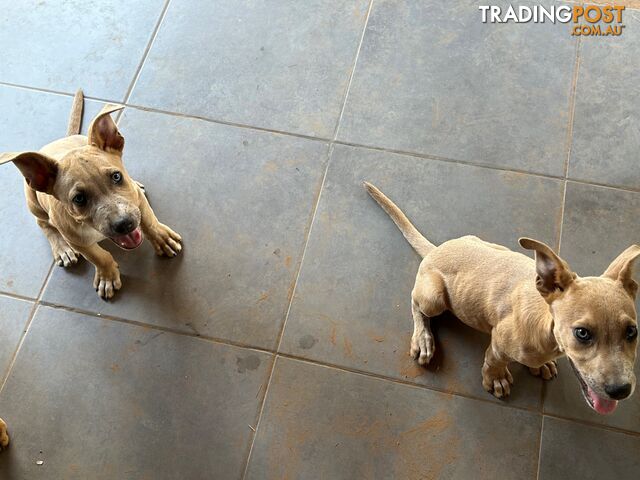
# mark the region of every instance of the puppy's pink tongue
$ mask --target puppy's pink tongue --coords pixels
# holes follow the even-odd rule
[[[592,402],[593,406],[597,413],[604,415],[612,413],[617,407],[618,401],[609,399],[606,399],[599,396],[588,386],[588,394]]]
[[[142,242],[143,238],[142,233],[139,226],[137,228],[128,234],[111,238],[121,247],[125,249],[133,249],[138,247]]]

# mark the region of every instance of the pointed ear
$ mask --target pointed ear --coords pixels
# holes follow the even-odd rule
[[[621,281],[626,291],[635,299],[638,289],[638,284],[633,278],[633,268],[634,262],[640,255],[640,245],[632,245],[622,252],[609,266],[602,276],[615,280]]]
[[[122,153],[124,146],[124,140],[110,114],[124,108],[124,106],[108,104],[104,106],[100,112],[91,123],[88,133],[88,141],[90,145],[94,145],[103,150],[108,151],[112,151],[118,153]]]
[[[58,164],[56,160],[38,152],[14,152],[0,155],[0,164],[12,161],[19,169],[25,178],[28,185],[35,190],[49,194],[52,194],[58,171]]]
[[[536,287],[543,297],[549,301],[553,299],[547,297],[552,294],[562,292],[573,282],[576,276],[571,270],[568,264],[553,252],[551,248],[545,244],[536,240],[525,238],[520,238],[519,242],[522,247],[526,249],[535,251],[536,269],[537,274],[536,279]]]

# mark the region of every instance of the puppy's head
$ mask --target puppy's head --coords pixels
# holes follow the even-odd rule
[[[587,403],[600,414],[613,413],[618,401],[627,398],[635,390],[636,380],[634,369],[638,334],[635,301],[638,285],[632,277],[633,262],[640,254],[640,246],[633,245],[619,255],[601,276],[581,278],[571,271],[567,263],[555,254],[547,245],[534,240],[523,238],[519,242],[525,248],[535,251],[537,276],[536,281],[537,289],[549,305],[554,320],[553,333],[560,348],[566,355],[579,381]]]
[[[110,114],[124,107],[107,104],[92,122],[89,129],[87,145],[67,152],[61,159],[57,160],[38,152],[13,153],[2,155],[1,161],[11,160],[21,171],[30,187],[38,191],[52,195],[61,202],[69,216],[77,222],[89,225],[124,249],[136,248],[143,241],[140,227],[139,192],[137,185],[132,181],[123,165],[122,156],[124,145],[124,140]]]

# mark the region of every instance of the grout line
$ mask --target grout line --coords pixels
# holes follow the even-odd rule
[[[126,105],[129,100],[131,95],[140,76],[144,65],[148,57],[149,53],[158,34],[160,28],[166,16],[171,0],[166,0],[161,11],[160,16],[156,24],[149,40],[146,46],[139,64],[138,65],[133,78],[126,92],[122,103]],[[117,113],[116,123],[120,120],[123,111]]]
[[[312,231],[316,221],[316,217],[330,166],[333,152],[340,125],[346,106],[347,100],[352,83],[360,51],[368,23],[374,0],[370,0],[353,64],[344,94],[341,109],[334,130],[333,137],[329,144],[327,152],[327,162],[320,187],[313,210],[300,261],[294,282],[285,317],[278,336],[275,357],[268,378],[264,396],[261,400],[258,419],[255,429],[251,438],[249,450],[242,477],[245,480],[248,471],[255,442],[262,420],[268,392],[270,388],[283,339],[286,326],[288,321],[302,269]]]
[[[120,317],[95,312],[83,309],[45,301],[40,301],[41,306],[58,310],[62,310],[71,313],[79,314],[91,317],[115,322],[137,327],[142,327],[187,337],[194,338],[217,344],[242,348],[251,350],[263,353],[274,354],[274,350],[244,343],[212,336],[204,335],[197,333],[189,332],[174,328],[127,319]]]
[[[23,301],[33,302],[37,301],[37,298],[30,297],[10,292],[0,291],[0,296]]]
[[[563,421],[593,428],[600,429],[614,433],[627,435],[640,438],[640,432],[625,429],[613,426],[589,421],[576,418],[566,417],[561,415],[548,413],[543,413],[543,416]]]
[[[561,208],[559,220],[558,235],[558,239],[556,247],[556,251],[557,255],[561,255],[562,238],[565,210],[566,198],[567,186],[568,182],[565,180],[563,183],[563,188],[561,204]]]
[[[275,359],[279,357],[330,369],[346,373],[350,373],[405,386],[486,403],[502,408],[506,408],[550,417],[634,436],[640,436],[640,432],[633,431],[550,413],[542,411],[537,407],[527,407],[497,402],[490,398],[484,398],[465,393],[448,390],[429,385],[419,384],[406,380],[346,366],[339,365],[285,353],[215,337],[204,336],[192,333],[169,328],[97,313],[77,308],[54,304],[39,299],[34,307],[46,307],[84,315],[98,319],[116,322],[138,327],[142,327],[188,337],[194,338],[216,344],[246,349],[271,355],[274,361],[272,368],[275,367]],[[55,265],[52,265],[51,271],[39,295],[40,299],[49,282]],[[266,400],[266,393],[269,389],[270,384],[271,372],[262,401]],[[8,371],[7,376],[4,380],[2,387],[8,378]],[[11,363],[11,368],[16,358]],[[22,338],[20,344],[24,343]],[[256,433],[258,429],[256,425]]]
[[[18,356],[19,352],[20,351],[32,324],[36,312],[40,305],[40,301],[52,275],[56,263],[52,261],[34,304],[31,309],[27,320],[17,346],[12,356],[8,367],[0,385],[0,393],[2,392],[9,378]]]
[[[33,91],[41,93],[45,93],[59,96],[74,97],[76,92],[72,93],[68,92],[49,89],[18,84],[8,82],[0,81],[0,86],[18,89],[20,90]],[[94,97],[85,95],[84,98],[86,100],[93,100],[102,102],[107,103],[111,103],[120,104],[120,102],[116,100],[112,99],[106,99],[99,97]]]
[[[536,480],[539,480],[540,475],[540,471],[542,452],[543,433],[544,427],[544,415],[541,415],[540,435],[539,440],[538,456],[537,469],[536,476]]]
[[[577,85],[579,76],[580,64],[580,55],[582,46],[581,37],[578,37],[576,44],[575,58],[569,100],[569,116],[567,128],[566,149],[566,155],[564,163],[563,184],[563,191],[558,233],[557,249],[556,250],[559,256],[561,248],[566,201],[567,186],[573,141],[573,131],[575,115],[575,109],[577,93]]]
[[[314,136],[270,128],[257,126],[241,123],[219,119],[215,119],[199,115],[165,110],[153,107],[149,107],[135,104],[127,103],[126,107],[146,112],[163,114],[180,118],[201,121],[238,128],[247,129],[254,131],[270,133],[280,135],[287,136],[321,142],[330,142],[331,138],[325,137]]]
[[[334,143],[336,141],[341,123],[346,107],[348,97],[356,70],[359,57],[363,43],[368,24],[374,1],[375,0],[370,0],[365,18],[361,36],[360,37],[355,56],[352,69],[350,73],[345,92],[340,113],[334,130],[333,139]]]
[[[253,430],[246,461],[241,479],[245,480],[248,472],[251,457],[255,444],[255,438],[262,422],[264,409],[265,409],[267,396],[271,386],[271,382],[279,356],[275,355],[270,369],[264,394],[261,398],[259,403],[260,407],[258,410],[258,418],[255,426],[255,430]]]
[[[470,161],[455,159],[417,152],[370,145],[332,139],[325,137],[319,137],[233,122],[177,112],[127,103],[124,103],[114,100],[88,96],[84,99],[107,103],[111,103],[146,112],[162,114],[175,117],[194,120],[248,130],[304,139],[319,142],[330,143],[337,145],[359,148],[365,150],[381,152],[457,165],[462,165],[508,173],[521,174],[544,179],[565,181],[564,175],[548,174],[498,166],[476,161]],[[633,193],[640,193],[640,188],[569,178],[565,178],[569,182],[583,185],[608,188]],[[74,93],[52,91],[0,82],[1,85],[27,90],[32,90],[69,97],[73,97]]]
[[[477,397],[469,394],[458,392],[454,392],[428,385],[414,383],[405,380],[384,375],[351,368],[300,357],[290,354],[282,353],[278,353],[278,357],[285,358],[322,367],[372,378],[423,390],[485,403],[502,408],[506,408],[562,420],[633,436],[640,437],[640,431],[627,430],[622,428],[617,427],[546,412],[541,412],[539,408],[514,405],[501,402],[496,402],[490,394],[485,395],[488,398]]]
[[[311,219],[303,249],[301,258],[293,285],[289,302],[283,323],[279,333],[276,348],[276,353],[280,351],[285,329],[293,301],[302,269],[312,231],[315,224],[316,216],[319,207],[322,194],[325,184],[330,164],[333,151],[333,145],[330,145],[328,149],[328,158],[321,183],[312,213]]]
[[[309,241],[315,222],[316,213],[317,213],[325,183],[330,163],[333,150],[333,144],[331,143],[328,148],[327,155],[327,164],[325,168],[321,184],[317,195],[303,249],[301,257],[293,284],[293,286],[289,300],[286,314],[278,335],[274,359],[268,377],[264,397],[261,399],[258,418],[254,432],[252,433],[249,450],[243,473],[242,479],[244,480],[248,471],[251,456],[262,419],[262,415],[266,402],[267,396],[275,370],[275,368],[283,338],[285,329],[289,316],[303,265]]]

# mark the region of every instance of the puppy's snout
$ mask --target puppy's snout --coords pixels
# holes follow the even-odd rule
[[[610,398],[617,400],[621,400],[629,396],[632,390],[632,386],[630,383],[618,385],[605,385],[605,391]]]
[[[114,232],[119,235],[124,235],[129,233],[135,229],[135,223],[131,217],[124,217],[117,220],[112,226]]]

